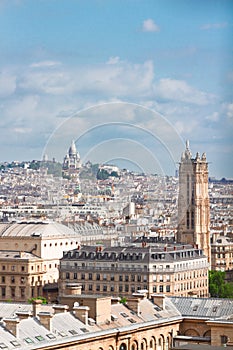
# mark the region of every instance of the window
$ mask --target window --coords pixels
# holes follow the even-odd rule
[[[107,275],[105,274],[103,274],[103,280],[107,280]]]
[[[112,274],[110,278],[112,282],[113,281],[114,281],[115,278],[113,274]]]
[[[15,266],[13,266],[15,265],[11,266],[11,271],[15,271]]]
[[[160,285],[159,288],[159,292],[163,292],[163,285]]]
[[[24,339],[25,342],[29,344],[34,343],[34,341],[30,338],[28,337]]]
[[[89,289],[88,287],[89,291],[92,291],[92,286],[93,288],[92,284],[89,284]]]
[[[2,276],[2,280],[1,278],[2,283],[5,283],[5,276]]]
[[[125,277],[125,281],[128,282],[129,280],[129,276],[127,274]]]
[[[157,291],[157,290],[156,286],[153,286],[153,293],[156,293]]]
[[[77,279],[77,273],[74,273],[74,277],[72,278]]]
[[[6,289],[7,288],[3,287],[1,289],[1,294],[3,298],[6,296]]]
[[[228,337],[224,335],[221,335],[221,344],[227,344],[228,340]]]
[[[170,285],[167,285],[166,288],[166,292],[170,292]]]
[[[89,280],[92,280],[92,273],[89,273]]]
[[[125,292],[129,292],[129,285],[125,285]]]
[[[24,284],[25,282],[25,277],[21,277],[20,280],[21,284]]]
[[[6,271],[6,266],[4,264],[2,267],[3,272],[5,269]]]
[[[83,272],[81,275],[81,279],[84,280],[85,280],[85,274]]]
[[[21,298],[24,298],[25,296],[25,288],[21,288]]]
[[[100,280],[100,274],[96,274],[96,280]]]
[[[70,279],[70,273],[68,271],[66,274],[66,279]]]
[[[21,346],[17,341],[13,340],[14,341],[10,341],[11,344],[16,347],[20,347]]]
[[[13,275],[11,278],[11,283],[15,283],[15,277]]]
[[[50,339],[55,339],[56,337],[52,334],[47,334],[46,336]]]
[[[100,291],[100,285],[96,285],[96,291]]]
[[[119,285],[119,292],[122,292],[123,290],[123,286],[121,285]]]
[[[46,339],[42,336],[40,335],[34,337],[39,341],[42,341]]]
[[[103,291],[106,292],[107,290],[107,285],[104,285],[103,287]]]
[[[21,271],[25,271],[25,266],[21,266]]]
[[[114,285],[111,285],[110,290],[112,292],[114,292]]]
[[[137,281],[140,282],[141,282],[141,275],[138,275],[137,277]]]

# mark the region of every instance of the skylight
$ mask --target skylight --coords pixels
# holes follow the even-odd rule
[[[89,330],[85,328],[80,328],[81,331],[85,333],[89,332]]]
[[[8,349],[8,346],[3,343],[0,343],[0,349]]]
[[[52,334],[47,334],[46,336],[50,339],[55,339],[56,337]]]
[[[42,341],[46,339],[42,336],[40,335],[34,337],[39,341]]]
[[[16,341],[12,341],[10,342],[13,346],[17,347],[20,347],[21,345]]]

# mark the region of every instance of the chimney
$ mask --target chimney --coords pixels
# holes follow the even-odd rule
[[[81,295],[82,291],[82,286],[80,284],[76,283],[70,283],[66,284],[66,295]]]
[[[19,337],[19,329],[18,325],[20,321],[18,318],[6,318],[4,319],[5,325],[7,330],[11,333],[17,338]]]
[[[51,323],[53,315],[52,316],[50,312],[39,312],[38,314],[40,321],[40,322],[47,330],[51,331],[52,329],[52,321]]]
[[[127,298],[127,304],[128,308],[135,312],[138,316],[140,313],[140,302],[141,298],[136,297],[134,298]]]
[[[120,297],[111,297],[111,303],[112,305],[117,304],[119,304],[121,299]]]
[[[28,319],[32,314],[31,311],[17,311],[16,314],[18,317],[20,321],[24,319]]]
[[[38,299],[37,299],[33,301],[33,316],[36,317],[41,308],[42,300]]]
[[[152,294],[151,297],[154,304],[155,304],[163,310],[165,309],[165,295],[163,294]]]
[[[88,323],[88,313],[90,309],[88,306],[76,306],[74,305],[73,309],[73,313],[76,318],[77,318],[82,322],[87,325]]]
[[[54,313],[55,314],[68,312],[66,311],[69,309],[68,305],[53,305]]]
[[[147,297],[148,290],[138,290],[137,293],[133,293],[133,295],[132,293],[133,297],[136,297],[140,299],[146,299]]]

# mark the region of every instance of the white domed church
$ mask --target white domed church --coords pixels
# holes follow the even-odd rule
[[[80,169],[81,169],[81,164],[80,157],[79,153],[76,148],[75,142],[73,139],[70,147],[65,157],[64,156],[63,167],[63,176],[74,177],[72,178],[78,177]]]

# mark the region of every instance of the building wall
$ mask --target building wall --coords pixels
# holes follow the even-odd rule
[[[208,268],[207,259],[203,255],[197,256],[199,250],[191,250],[190,255],[193,251],[193,256],[188,259],[185,250],[179,251],[179,258],[174,256],[175,261],[171,259],[166,260],[165,255],[161,250],[158,254],[154,253],[155,259],[150,258],[151,253],[150,248],[139,250],[143,253],[135,253],[133,248],[129,247],[127,251],[122,246],[122,252],[117,251],[114,253],[113,247],[111,253],[101,252],[94,252],[94,246],[92,252],[84,252],[85,248],[66,253],[60,263],[59,282],[60,295],[67,294],[66,289],[67,284],[72,283],[79,283],[82,287],[83,294],[95,294],[106,295],[121,297],[128,297],[138,290],[147,290],[149,296],[155,293],[165,293],[166,295],[189,296],[193,294],[203,297],[208,297]],[[109,258],[115,253],[115,258]],[[159,258],[163,256],[164,254],[164,259]]]
[[[0,261],[0,301],[4,301],[9,300],[22,302],[34,297],[42,296],[43,294],[42,285],[43,287],[43,277],[44,273],[43,268],[43,260],[39,258],[29,260],[21,258],[16,259],[10,258],[2,258]]]
[[[209,262],[211,261],[210,240],[210,228],[209,230],[210,221],[208,188],[208,165],[204,152],[201,158],[197,152],[195,159],[192,158],[188,143],[187,142],[185,151],[182,155],[179,170],[179,186],[178,209],[178,224],[177,241],[181,243],[197,244],[204,252],[207,257]]]

